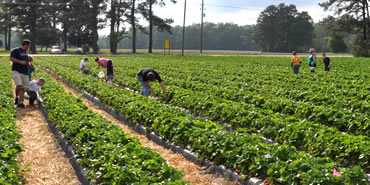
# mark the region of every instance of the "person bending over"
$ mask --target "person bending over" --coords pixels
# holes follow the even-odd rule
[[[150,81],[153,81],[158,80],[158,81],[160,84],[164,94],[168,93],[166,91],[166,89],[164,83],[161,78],[158,72],[151,68],[147,68],[140,70],[137,75],[138,80],[140,81],[143,88],[141,92],[141,94],[147,96],[147,98],[150,94],[149,89],[150,89],[152,94],[155,95],[155,91],[150,84]]]
[[[99,63],[98,64],[96,69],[98,69],[100,67],[106,68],[107,66],[107,64],[110,59],[96,57],[95,62]]]
[[[45,79],[42,78],[38,80],[39,81],[34,80],[30,82],[29,89],[28,89],[27,93],[30,97],[29,98],[29,105],[33,107],[34,106],[34,102],[37,98],[37,93],[35,92],[39,92],[38,93],[42,94],[41,87],[42,86],[45,84]]]

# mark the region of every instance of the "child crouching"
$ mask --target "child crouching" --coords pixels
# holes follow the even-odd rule
[[[34,102],[37,98],[37,94],[36,92],[42,93],[41,88],[45,83],[45,79],[42,78],[37,81],[36,80],[30,81],[30,85],[29,85],[30,87],[27,92],[27,93],[30,97],[29,98],[29,104],[30,106],[34,106]]]
[[[88,72],[87,73],[87,68],[89,68],[88,59],[86,56],[80,63],[80,68],[82,73],[87,74]]]

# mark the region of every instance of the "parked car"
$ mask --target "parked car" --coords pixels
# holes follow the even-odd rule
[[[63,54],[63,52],[60,47],[61,46],[52,46],[51,49],[50,53],[53,54]]]
[[[83,49],[81,48],[77,48],[76,53],[77,54],[83,54]]]

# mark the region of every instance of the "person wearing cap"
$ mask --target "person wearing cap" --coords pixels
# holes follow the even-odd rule
[[[166,94],[166,89],[164,83],[161,78],[158,72],[151,68],[145,68],[141,70],[140,70],[137,75],[138,80],[140,81],[143,88],[141,92],[141,94],[147,96],[147,98],[150,94],[149,89],[150,89],[152,94],[155,95],[155,91],[150,84],[150,81],[153,81],[158,80],[158,81],[160,84],[164,94]]]
[[[295,74],[298,74],[300,66],[300,65],[302,62],[301,58],[298,55],[297,57],[297,52],[295,51],[293,51],[293,57],[291,59],[291,66],[293,70],[294,75]]]
[[[326,53],[322,53],[323,61],[323,62],[325,66],[324,70],[327,71],[329,71],[331,67],[331,62],[330,58],[326,56]]]
[[[29,64],[28,69],[29,73],[28,71],[29,81],[33,80],[32,79],[32,72],[36,80],[38,80],[38,78],[35,68],[33,64],[33,57],[31,56],[29,56]]]
[[[310,71],[312,72],[316,72],[315,71],[317,65],[316,60],[317,62],[317,56],[316,56],[314,48],[311,48],[309,51],[311,55],[309,57],[308,63],[310,67]]]

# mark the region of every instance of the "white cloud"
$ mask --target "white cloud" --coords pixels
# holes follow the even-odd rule
[[[242,25],[252,24],[256,24],[258,17],[260,13],[266,7],[260,8],[254,8],[248,9],[240,8],[242,9],[223,7],[225,8],[210,6],[206,6],[205,14],[206,14],[204,21],[217,23],[222,22],[230,22]],[[183,11],[184,5],[181,1],[174,5],[168,5],[165,7],[157,7],[153,10],[160,16],[174,19],[174,25],[183,25]],[[193,1],[189,1],[192,3],[188,3],[187,8],[186,25],[190,25],[194,23],[200,23],[201,15],[200,4]],[[309,6],[297,6],[298,11],[307,11],[314,20],[316,22],[318,22],[328,15],[332,15],[333,13],[329,11],[325,13],[322,8],[317,5],[313,5]],[[224,10],[227,9],[227,11]]]
[[[325,12],[322,7],[316,6],[310,6],[306,7],[297,7],[298,11],[307,11],[312,18],[313,18],[314,22],[318,22],[322,20],[326,17],[334,14],[332,11],[327,11]]]
[[[224,23],[228,22],[229,23],[233,23],[241,25],[247,25],[256,24],[257,19],[260,13],[260,11],[250,10],[237,10],[233,12],[218,13],[216,12],[210,12],[206,18],[205,21],[209,22],[220,23]]]

